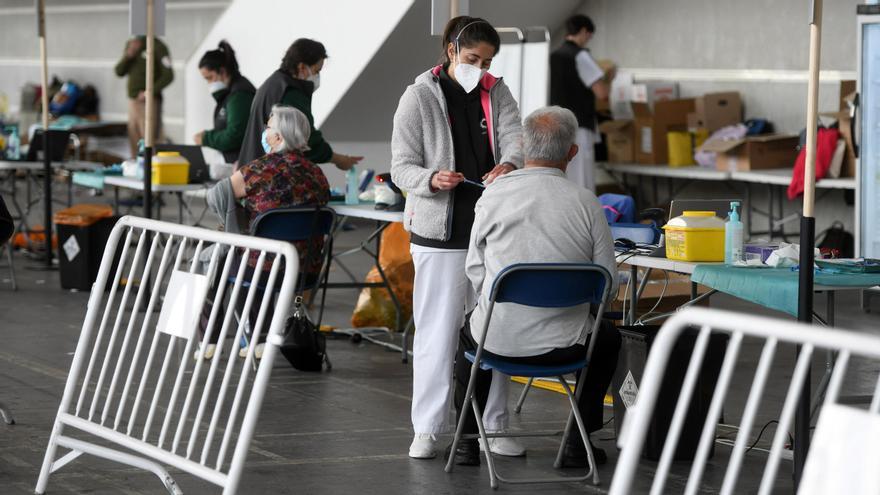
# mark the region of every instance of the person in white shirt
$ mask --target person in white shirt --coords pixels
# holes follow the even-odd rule
[[[574,141],[578,125],[573,112],[560,107],[547,107],[535,111],[523,122],[523,151],[525,167],[497,178],[485,191],[477,203],[466,261],[466,273],[479,299],[466,327],[462,329],[456,367],[456,407],[461,413],[471,365],[464,357],[464,351],[475,349],[487,316],[491,290],[498,273],[508,266],[520,263],[596,263],[612,274],[612,295],[617,293],[617,270],[612,236],[602,208],[594,194],[566,179],[565,170],[579,149]],[[496,355],[525,364],[540,365],[562,364],[585,358],[590,338],[597,338],[586,376],[579,376],[578,386],[585,386],[578,405],[589,432],[600,430],[603,424],[603,400],[615,370],[620,343],[620,334],[609,322],[603,321],[596,337],[588,334],[594,321],[588,304],[569,308],[533,308],[510,303],[495,304],[484,348],[484,355]],[[585,447],[579,435],[571,434],[565,451],[564,466],[586,466]],[[455,451],[455,463],[466,465],[480,464],[477,448],[464,439]],[[485,404],[492,379],[491,372],[478,372],[475,396],[480,404]],[[468,406],[464,433],[477,433],[477,424]],[[605,462],[604,451],[594,448],[597,462]]]
[[[576,183],[595,192],[595,165],[594,144],[601,140],[597,131],[596,99],[606,100],[610,92],[610,81],[614,76],[613,68],[606,74],[599,66],[586,47],[595,32],[595,26],[589,17],[582,15],[574,15],[566,21],[566,37],[562,45],[550,55],[550,105],[557,105],[572,111],[578,120],[578,128],[576,140],[579,151],[567,168],[567,176]]]

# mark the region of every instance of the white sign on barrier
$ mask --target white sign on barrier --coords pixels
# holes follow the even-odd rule
[[[188,340],[193,336],[198,325],[199,319],[207,294],[209,286],[208,276],[189,273],[177,270],[173,272],[169,282],[160,314],[157,327],[160,332]]]

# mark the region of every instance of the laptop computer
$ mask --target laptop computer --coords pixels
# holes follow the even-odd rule
[[[186,159],[190,163],[189,174],[189,184],[196,184],[205,182],[210,178],[208,165],[205,161],[201,146],[189,145],[163,144],[156,144],[156,152],[177,152]]]
[[[52,162],[60,162],[64,160],[66,152],[68,148],[71,132],[67,130],[62,130],[50,129],[48,133],[49,145],[49,157]],[[43,161],[43,129],[36,129],[30,140],[25,160],[28,161]]]

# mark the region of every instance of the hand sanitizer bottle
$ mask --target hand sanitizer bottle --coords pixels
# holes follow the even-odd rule
[[[11,160],[15,161],[21,159],[20,150],[21,143],[17,128],[13,128],[7,145],[7,157]]]
[[[352,166],[346,173],[346,182],[345,205],[355,205],[359,203],[359,182],[358,173],[355,166]]]
[[[739,218],[739,214],[737,210],[740,206],[740,202],[731,202],[729,216],[725,226],[725,264],[734,264],[743,259],[743,225]]]

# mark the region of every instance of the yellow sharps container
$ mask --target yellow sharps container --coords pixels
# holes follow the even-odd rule
[[[163,151],[156,154],[152,160],[152,184],[175,185],[180,185],[189,183],[189,169],[190,165],[187,159],[178,152],[171,152]]]
[[[682,215],[672,219],[663,227],[665,234],[666,257],[673,260],[715,262],[724,261],[725,222],[712,211],[684,211]]]

